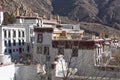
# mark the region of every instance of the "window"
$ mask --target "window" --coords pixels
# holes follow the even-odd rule
[[[16,46],[16,40],[13,40],[13,46]]]
[[[42,54],[42,47],[40,46],[41,47],[37,47],[37,52],[38,54]]]
[[[17,31],[13,30],[13,37],[16,37],[16,32]]]
[[[7,46],[7,41],[5,39],[4,44],[4,46]]]
[[[42,34],[38,34],[37,41],[38,43],[42,43],[43,37],[43,35]]]
[[[21,44],[21,40],[19,40],[19,47]]]
[[[22,45],[24,45],[24,40],[22,40]]]
[[[7,50],[6,48],[4,52],[5,52],[6,54]]]
[[[10,39],[11,35],[10,31],[8,31],[8,32],[8,36]]]
[[[13,49],[13,52],[15,52],[15,49]]]
[[[13,50],[9,49],[9,54],[12,55],[12,51]]]
[[[60,54],[64,55],[64,47],[60,46],[58,49],[58,54]]]
[[[9,48],[11,45],[11,41],[9,39],[8,42]]]
[[[21,34],[19,30],[18,33],[18,37],[21,37]]]
[[[18,49],[15,50],[18,51]]]
[[[30,47],[28,45],[27,47],[27,52],[29,52],[30,51]]]
[[[22,49],[20,47],[19,49],[19,53],[22,53]]]
[[[78,48],[74,47],[72,50],[72,57],[78,57]]]
[[[45,55],[49,55],[49,47],[46,47],[45,45],[44,49],[44,53]]]
[[[46,55],[46,61],[50,61],[50,56],[48,55]]]
[[[22,37],[25,37],[25,34],[23,30],[22,33]]]
[[[8,31],[4,30],[4,35],[5,39],[7,36],[7,32]]]

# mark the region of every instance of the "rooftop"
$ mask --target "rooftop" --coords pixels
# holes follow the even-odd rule
[[[7,64],[0,64],[0,67],[12,65],[15,63],[9,63]]]

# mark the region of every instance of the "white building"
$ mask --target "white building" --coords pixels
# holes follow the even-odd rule
[[[42,27],[42,20],[40,19],[43,19],[39,17],[35,17],[31,16],[33,17],[25,16],[17,16],[16,19],[16,23],[19,24],[32,24],[37,26]]]
[[[20,26],[19,27],[17,26],[18,27],[11,25],[13,26],[4,26],[0,27],[0,39],[1,43],[0,48],[1,53],[0,54],[3,55],[11,55],[12,59],[14,56],[14,59],[16,59],[20,56],[18,55],[21,54],[25,51],[23,50],[27,48],[25,47],[26,39],[26,32],[25,28],[24,28]]]
[[[113,40],[109,39],[87,39],[87,40],[75,38],[67,38],[68,36],[65,37],[65,35],[60,35],[59,38],[55,38],[53,37],[58,36],[57,31],[55,33],[54,30],[47,28],[36,28],[34,29],[35,33],[35,38],[34,51],[35,49],[33,56],[33,61],[40,63],[45,64],[50,68],[51,64],[54,60],[56,55],[60,54],[64,55],[65,60],[69,63],[70,61],[70,65],[67,67],[71,67],[74,68],[74,67],[78,68],[78,74],[90,76],[95,76],[116,77],[112,74],[114,74],[118,77],[119,77],[118,72],[115,72],[116,68],[116,67],[118,68],[119,66],[115,66],[115,67],[110,64],[111,63],[110,59],[112,58],[112,53],[110,51],[111,41]],[[105,68],[106,70],[106,71],[104,70]],[[109,70],[110,72],[107,71]],[[60,34],[62,34],[61,32]],[[62,36],[62,38],[60,37]],[[106,59],[107,57],[107,61]],[[109,61],[109,65],[108,63]],[[112,71],[113,70],[115,71]]]
[[[8,64],[0,65],[0,79],[5,80],[14,80],[15,74],[15,65],[10,63]]]

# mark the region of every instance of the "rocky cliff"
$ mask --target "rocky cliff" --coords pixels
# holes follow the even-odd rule
[[[97,23],[98,24],[103,25],[99,27],[108,27],[112,28],[109,30],[114,30],[113,28],[117,29],[118,31],[115,30],[114,32],[116,33],[120,32],[120,4],[119,0],[0,0],[0,4],[3,8],[4,10],[5,11],[9,12],[10,15],[14,14],[15,16],[16,10],[18,7],[20,11],[20,15],[30,15],[31,12],[34,15],[38,14],[40,16],[46,15],[47,16],[52,15],[50,14],[56,15],[60,15],[62,19],[63,22],[69,22],[67,23],[76,22],[83,22],[87,24],[88,22],[88,25],[87,26],[91,26]],[[98,32],[99,28],[98,26],[98,29],[95,30],[95,32]],[[93,23],[90,25],[89,24],[89,23]]]

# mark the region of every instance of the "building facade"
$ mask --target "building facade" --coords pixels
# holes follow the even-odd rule
[[[77,73],[86,76],[84,75],[91,76],[97,76],[104,77],[102,76],[111,77],[119,77],[118,72],[115,71],[116,67],[120,67],[118,66],[114,67],[114,66],[108,64],[108,62],[112,57],[113,59],[113,53],[111,53],[111,46],[113,42],[111,38],[102,39],[98,38],[90,39],[84,39],[84,37],[78,38],[68,38],[68,36],[66,36],[67,32],[62,35],[64,33],[59,33],[60,30],[61,32],[61,28],[58,32],[58,33],[60,36],[57,38],[55,38],[56,34],[56,32],[54,32],[54,30],[50,32],[51,31],[48,29],[40,28],[36,28],[34,29],[35,33],[35,38],[34,51],[35,49],[33,56],[34,56],[33,61],[44,64],[46,64],[50,69],[51,65],[51,64],[54,60],[56,55],[62,54],[67,62],[71,64],[67,66],[70,67],[74,68],[74,67],[78,69],[78,71]],[[38,41],[40,39],[40,44]],[[49,34],[50,35],[45,35],[45,34]],[[49,45],[48,46],[48,47],[45,46]],[[48,55],[49,57],[49,58],[47,57]],[[69,32],[68,34],[70,35]],[[49,30],[49,32],[47,31]],[[44,42],[45,40],[45,44]],[[110,61],[109,63],[111,63]],[[39,36],[40,34],[40,37]],[[116,75],[113,75],[114,74]]]

